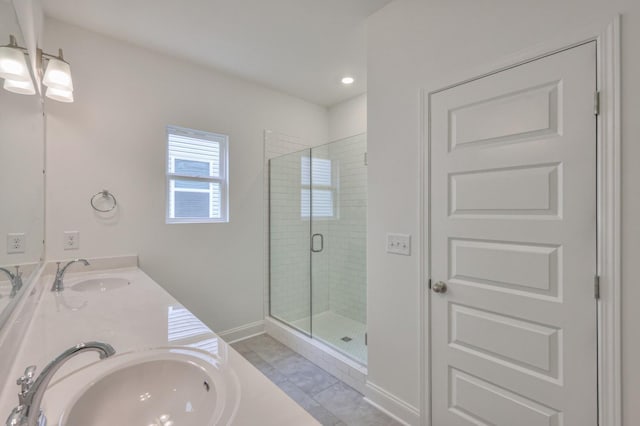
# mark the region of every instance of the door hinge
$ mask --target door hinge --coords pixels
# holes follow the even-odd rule
[[[364,335],[365,339],[364,339],[365,341],[365,346],[368,346],[368,333],[365,332],[365,337]]]
[[[364,165],[367,166],[368,166],[368,154],[366,151],[364,154]]]
[[[594,94],[594,115],[598,116],[600,113],[600,92],[598,91],[597,90]]]
[[[600,299],[600,278],[597,274],[594,278],[594,295],[595,299]]]

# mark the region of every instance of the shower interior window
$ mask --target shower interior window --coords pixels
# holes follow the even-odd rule
[[[337,200],[338,184],[337,169],[332,160],[322,158],[302,156],[301,159],[301,201],[300,205],[301,215],[302,219],[309,219],[312,215],[314,219],[326,219],[337,218],[338,214]]]

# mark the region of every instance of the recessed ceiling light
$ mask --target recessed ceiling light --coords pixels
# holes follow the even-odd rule
[[[349,85],[353,84],[355,80],[354,79],[353,77],[345,77],[340,81],[345,85]]]

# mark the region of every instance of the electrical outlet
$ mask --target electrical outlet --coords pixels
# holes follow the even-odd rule
[[[7,254],[24,253],[25,251],[25,242],[26,238],[24,233],[8,233],[7,236]]]
[[[63,242],[64,250],[78,250],[80,246],[79,245],[79,231],[64,231]]]
[[[393,234],[389,233],[387,236],[387,240],[386,249],[387,253],[402,255],[411,256],[411,236],[406,234]]]

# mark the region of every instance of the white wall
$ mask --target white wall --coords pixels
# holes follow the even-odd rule
[[[329,108],[329,113],[328,118],[329,122],[328,141],[334,141],[359,134],[367,132],[367,95],[365,93],[335,105]]]
[[[419,344],[420,254],[418,244],[419,233],[420,137],[420,88],[432,89],[453,74],[459,75],[463,70],[493,63],[513,53],[557,38],[570,27],[622,12],[623,110],[623,323],[624,425],[635,425],[640,417],[640,363],[640,343],[636,329],[640,319],[637,303],[640,298],[640,286],[635,285],[640,273],[640,198],[638,194],[640,147],[637,140],[640,134],[640,79],[640,51],[637,46],[640,35],[640,3],[636,0],[549,0],[527,1],[495,0],[491,2],[435,0],[396,0],[368,20],[368,61],[369,217],[368,246],[369,380],[408,404],[418,408],[420,403]],[[392,256],[384,252],[384,236],[389,231],[409,233],[415,237],[412,257]]]
[[[47,18],[45,25],[45,45],[47,52],[63,47],[66,59],[72,64],[76,101],[72,105],[47,101],[47,247],[49,259],[130,254],[140,254],[140,267],[217,332],[263,319],[263,129],[276,128],[316,144],[327,140],[327,114],[326,109],[243,80],[165,56]],[[230,138],[230,224],[165,224],[165,126],[169,124],[228,134]],[[104,188],[111,190],[119,200],[117,215],[109,220],[101,219],[89,206],[90,196]],[[62,251],[62,238],[64,230],[78,230],[81,234],[79,251]]]
[[[42,171],[44,163],[44,131],[41,102],[38,96],[27,96],[16,94],[0,89],[0,193],[2,197],[0,204],[0,266],[38,262],[43,254],[44,222],[44,181]],[[7,233],[25,233],[25,253],[8,253],[6,243]],[[4,281],[6,277],[3,273],[0,281]]]

